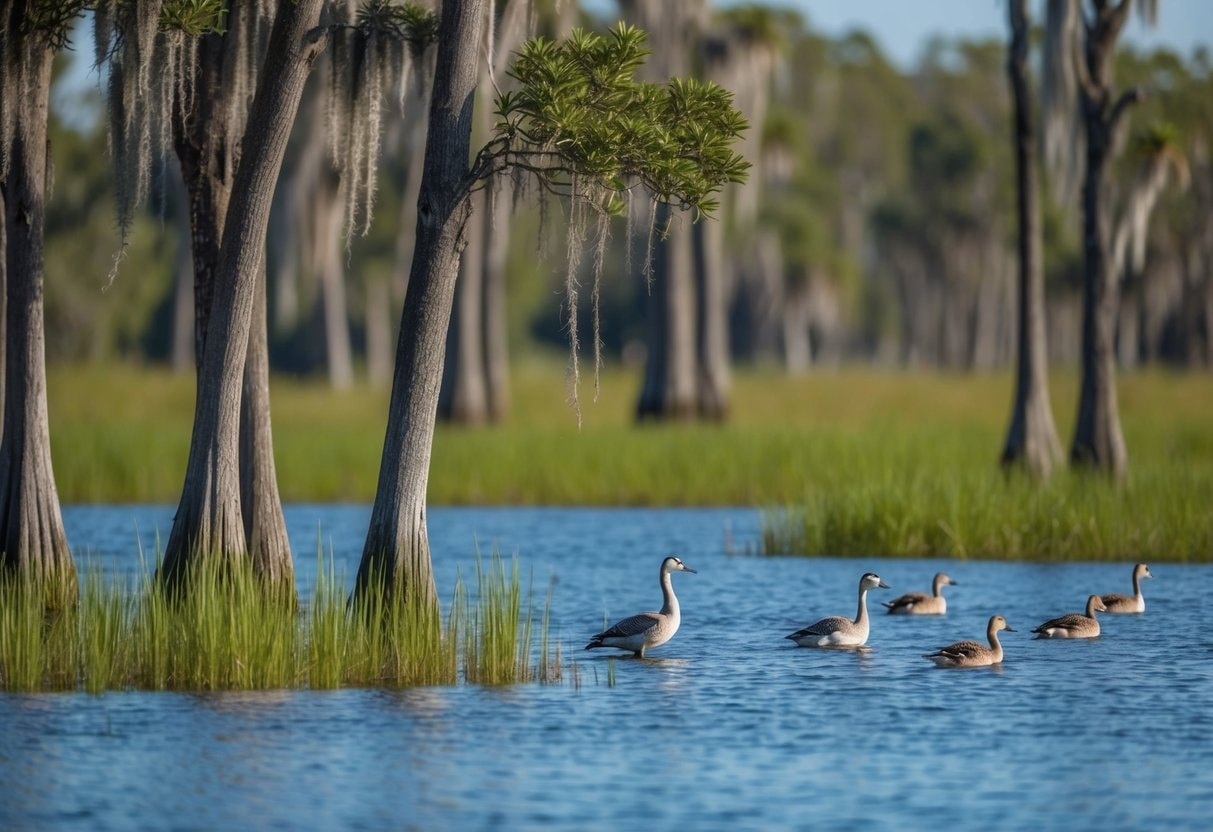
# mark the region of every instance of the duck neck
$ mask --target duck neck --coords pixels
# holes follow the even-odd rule
[[[1086,617],[1094,619],[1096,614],[1095,603],[1096,599],[1094,598],[1089,599],[1086,608],[1085,613]]]
[[[938,598],[942,597],[942,590],[943,584],[942,580],[937,578],[934,582],[933,587],[933,591],[934,597]]]
[[[661,612],[664,615],[678,616],[680,611],[678,600],[673,590],[671,573],[663,569],[661,573],[660,580],[663,596],[663,606]]]
[[[1140,603],[1143,599],[1141,584],[1141,576],[1135,569],[1133,576],[1134,599]]]
[[[858,603],[857,616],[855,620],[855,624],[861,624],[867,621],[867,617],[866,596],[868,591],[867,588],[861,588],[859,592]]]
[[[987,631],[987,638],[995,658],[995,662],[1001,661],[1003,651],[998,636],[998,631],[993,625],[989,625]]]

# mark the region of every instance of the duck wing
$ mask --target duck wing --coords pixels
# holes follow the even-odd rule
[[[1072,629],[1089,625],[1091,621],[1085,615],[1078,613],[1072,613],[1048,621],[1033,629],[1032,632],[1040,633],[1052,629]]]
[[[824,636],[835,632],[855,622],[841,616],[831,616],[820,620],[785,637],[793,640],[812,635]]]
[[[629,637],[638,635],[657,625],[661,619],[658,613],[650,612],[645,612],[628,617],[616,623],[606,630],[594,636],[593,639],[599,640],[612,637]]]
[[[909,607],[921,603],[929,597],[923,593],[906,593],[891,601],[880,602],[891,611]]]
[[[943,656],[950,658],[957,658],[980,655],[987,647],[975,641],[965,640],[947,646],[942,648],[930,655]]]

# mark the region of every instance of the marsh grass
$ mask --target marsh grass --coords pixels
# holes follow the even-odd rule
[[[483,570],[478,564],[475,603],[469,606],[462,582],[456,586],[445,627],[438,607],[414,602],[407,595],[370,593],[353,601],[346,594],[344,577],[335,574],[332,561],[320,556],[319,580],[309,602],[301,608],[266,590],[248,567],[217,568],[213,559],[198,560],[176,592],[158,584],[149,569],[131,587],[109,579],[93,564],[85,571],[78,604],[50,610],[37,583],[11,576],[0,579],[0,690],[236,690],[365,686],[398,687],[465,683],[498,684],[560,679],[559,650],[552,656],[547,632],[548,608],[544,610],[538,663],[531,665],[532,615],[530,594],[524,601],[517,561],[509,572],[497,554]]]

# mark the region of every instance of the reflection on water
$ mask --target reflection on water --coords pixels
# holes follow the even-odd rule
[[[475,540],[518,555],[539,588],[556,578],[551,631],[575,666],[560,685],[193,694],[155,693],[0,695],[0,829],[269,828],[567,829],[632,827],[874,829],[924,825],[970,829],[1203,829],[1213,808],[1213,642],[1206,629],[1213,597],[1213,567],[1169,565],[1145,586],[1149,610],[1144,616],[1104,616],[1100,639],[1034,642],[1025,629],[1082,603],[1089,592],[1124,591],[1130,565],[754,558],[726,555],[725,529],[739,542],[757,537],[757,513],[739,510],[434,509],[429,516],[439,588],[448,598],[457,572],[473,574]],[[949,595],[949,615],[924,619],[875,614],[865,649],[800,649],[783,636],[852,600],[856,577],[870,568],[895,585],[925,585],[942,568],[961,583]],[[654,604],[653,572],[667,551],[681,552],[701,573],[678,586],[684,624],[673,640],[643,659],[580,649],[603,622]],[[72,508],[64,513],[73,545],[122,575],[136,575],[135,524],[145,540],[171,522],[171,508]],[[317,537],[332,548],[338,572],[353,577],[368,516],[365,507],[294,506],[287,509],[304,597],[314,581]],[[939,670],[921,654],[961,639],[978,639],[993,613],[1005,614],[1021,632],[1004,634],[1005,662],[994,668]]]

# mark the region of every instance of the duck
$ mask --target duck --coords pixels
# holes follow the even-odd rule
[[[946,600],[942,594],[942,588],[947,585],[958,585],[946,574],[941,572],[934,575],[932,596],[924,593],[908,593],[888,602],[882,602],[887,609],[887,614],[898,615],[941,615],[946,614],[947,606]]]
[[[639,658],[644,658],[647,650],[661,646],[670,640],[680,627],[680,606],[673,589],[671,574],[675,572],[686,572],[696,574],[696,570],[689,567],[678,557],[668,556],[662,561],[659,580],[663,595],[663,606],[659,612],[643,612],[620,620],[604,631],[594,635],[586,646],[586,650],[603,647],[612,647],[630,651]]]
[[[833,616],[824,618],[785,637],[804,647],[857,647],[865,644],[869,634],[869,622],[865,597],[870,589],[877,588],[889,589],[890,588],[876,573],[866,572],[860,579],[858,586],[858,609],[856,618],[851,620],[843,616]]]
[[[1094,614],[1107,610],[1099,595],[1090,595],[1086,605],[1085,614],[1072,613],[1047,621],[1032,630],[1038,639],[1091,638],[1100,636],[1100,625]]]
[[[1117,593],[1102,594],[1101,599],[1105,606],[1108,613],[1119,614],[1126,614],[1143,613],[1145,609],[1145,603],[1141,588],[1141,580],[1153,577],[1147,564],[1138,562],[1133,569],[1132,576],[1134,595],[1128,596]]]
[[[937,667],[983,667],[1001,663],[1003,656],[1003,649],[998,638],[998,631],[1016,632],[1002,615],[992,615],[988,622],[986,634],[989,643],[988,647],[977,642],[969,640],[954,643],[922,657],[934,662]]]

